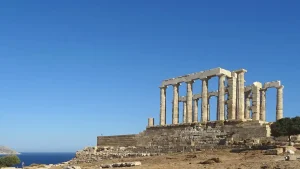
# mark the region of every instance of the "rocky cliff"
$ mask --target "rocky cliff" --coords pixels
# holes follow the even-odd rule
[[[21,154],[7,147],[1,146],[0,147],[0,154]]]

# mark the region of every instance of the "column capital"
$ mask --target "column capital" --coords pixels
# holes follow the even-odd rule
[[[284,87],[282,84],[281,86],[277,87],[277,89],[283,89]]]
[[[261,88],[260,91],[262,92],[266,92],[268,88]]]
[[[208,80],[212,77],[203,77],[199,79],[203,81],[204,80]]]
[[[175,85],[177,87],[181,85],[181,83],[175,83],[177,84],[172,84],[173,88]]]
[[[215,76],[218,76],[219,78],[224,76],[226,77],[227,76],[223,73],[220,73]]]
[[[163,86],[158,87],[161,89],[165,89],[169,86],[167,85]]]
[[[239,74],[248,72],[247,71],[246,69],[245,69],[239,69],[232,72]]]
[[[192,84],[196,81],[194,80],[190,80],[185,83],[189,84]]]

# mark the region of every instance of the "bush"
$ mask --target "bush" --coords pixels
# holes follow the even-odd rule
[[[20,160],[18,156],[14,155],[10,155],[8,156],[0,157],[0,167],[11,167],[20,163]]]
[[[278,137],[281,136],[288,136],[289,142],[291,142],[291,136],[294,135],[300,134],[300,117],[296,116],[298,117],[290,118],[283,118],[277,121],[272,124],[271,125],[271,132],[272,136]]]

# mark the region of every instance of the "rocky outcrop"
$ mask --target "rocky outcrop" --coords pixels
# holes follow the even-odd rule
[[[21,154],[17,152],[16,151],[4,146],[0,146],[0,154]]]
[[[75,158],[70,161],[69,164],[73,164],[88,163],[99,161],[106,159],[113,159],[122,158],[135,157],[154,156],[160,155],[158,154],[160,153],[155,153],[139,152],[139,149],[135,147],[130,146],[128,147],[121,147],[103,146],[105,147],[97,146],[93,147],[87,147],[82,150],[76,152],[76,154]]]

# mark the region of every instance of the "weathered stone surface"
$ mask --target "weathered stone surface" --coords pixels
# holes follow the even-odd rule
[[[112,168],[125,167],[140,166],[141,164],[141,162],[139,161],[135,161],[137,162],[124,162],[109,164],[101,165],[102,168]]]
[[[264,154],[267,155],[278,155],[283,153],[283,148],[278,148],[274,149],[270,149],[265,151]]]
[[[169,85],[173,85],[173,99],[172,124],[179,124],[179,117],[178,102],[184,102],[186,105],[186,111],[184,115],[183,123],[194,123],[198,120],[196,111],[193,113],[193,100],[201,99],[201,121],[205,122],[210,120],[209,116],[209,100],[211,96],[218,96],[217,113],[217,120],[227,120],[225,119],[234,120],[249,120],[249,119],[265,121],[266,119],[266,90],[269,88],[277,88],[276,120],[277,120],[283,117],[283,104],[282,91],[283,87],[280,81],[267,82],[263,85],[259,82],[255,82],[250,86],[245,86],[245,74],[248,70],[242,69],[230,72],[230,71],[220,68],[216,68],[205,71],[190,74],[170,79],[164,80],[160,88],[161,92],[160,113],[160,125],[166,125],[166,89]],[[219,90],[216,92],[208,92],[208,80],[215,76],[219,76]],[[202,81],[202,93],[193,95],[192,88],[193,81],[201,79]],[[187,85],[187,92],[186,96],[179,97],[178,94],[179,84],[186,81]],[[227,107],[227,114],[225,118],[225,103]],[[228,100],[225,101],[225,94],[228,94]],[[229,85],[225,88],[226,78]],[[250,117],[250,108],[252,111],[252,117]],[[198,106],[194,106],[195,110],[197,110]],[[252,107],[250,104],[252,98]],[[246,103],[245,100],[245,94],[246,98]]]
[[[68,166],[63,169],[81,169],[81,167],[79,166]]]

